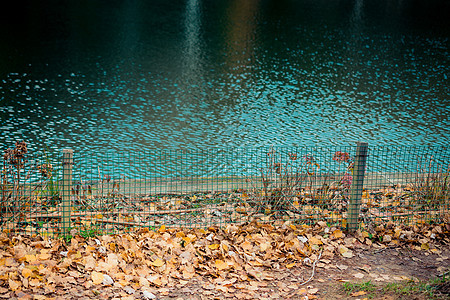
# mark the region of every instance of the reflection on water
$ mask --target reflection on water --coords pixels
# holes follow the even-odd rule
[[[450,134],[450,107],[448,79],[450,72],[448,2],[435,0],[426,5],[412,1],[261,1],[212,1],[196,0],[174,1],[110,1],[106,3],[69,1],[64,5],[42,5],[33,1],[10,10],[0,22],[0,39],[4,42],[0,52],[0,142],[6,149],[17,139],[31,141],[31,148],[40,149],[45,144],[54,149],[70,147],[79,152],[90,153],[107,150],[150,149],[201,149],[215,147],[255,147],[273,145],[353,145],[358,139],[374,144],[447,145]]]

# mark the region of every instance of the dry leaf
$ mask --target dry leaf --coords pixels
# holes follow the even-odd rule
[[[312,245],[320,245],[324,243],[319,239],[315,237],[311,237],[309,240],[309,243]]]
[[[341,230],[337,229],[335,230],[334,230],[332,234],[334,238],[339,238],[343,237],[343,234]]]
[[[346,258],[352,258],[353,256],[352,250],[351,252],[349,249],[349,251],[342,253],[342,256]]]
[[[287,264],[286,267],[287,268],[289,269],[294,267],[296,265],[295,261],[294,263]]]
[[[26,278],[30,277],[32,275],[33,271],[28,268],[23,268],[22,271],[22,276]]]
[[[357,291],[359,292],[355,292],[350,295],[354,297],[365,295],[367,293],[364,291]]]
[[[208,245],[208,248],[212,250],[215,250],[219,248],[221,246],[218,244],[210,244],[212,245]]]
[[[227,269],[229,267],[228,264],[223,261],[218,259],[218,260],[215,261],[215,265],[218,270],[221,271]]]
[[[166,226],[164,225],[162,225],[158,230],[159,233],[164,233],[166,230]]]
[[[160,267],[164,265],[164,261],[163,261],[159,258],[155,259],[152,263],[151,261],[151,264],[156,267]]]
[[[21,285],[21,283],[17,281],[10,279],[8,281],[9,286],[12,291],[15,291],[19,289]]]
[[[93,282],[93,283],[97,285],[102,283],[104,278],[104,274],[99,272],[93,271],[91,274],[91,279]]]

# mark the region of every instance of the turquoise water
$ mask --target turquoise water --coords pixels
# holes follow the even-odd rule
[[[73,148],[76,152],[88,155],[108,150],[115,151],[166,149],[197,149],[271,146],[353,145],[359,140],[379,145],[448,145],[450,134],[450,52],[450,5],[448,1],[274,1],[205,1],[195,0],[173,1],[136,1],[49,1],[23,1],[1,14],[0,27],[0,124],[2,148],[11,147],[16,140],[28,140],[31,149],[38,150],[46,145],[52,149]]]

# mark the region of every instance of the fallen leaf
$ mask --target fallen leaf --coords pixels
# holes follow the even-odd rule
[[[99,272],[93,271],[91,274],[91,279],[93,282],[93,283],[97,285],[102,283],[104,278],[104,274]]]
[[[319,245],[323,244],[323,242],[317,238],[316,237],[312,237],[309,239],[309,243],[312,245]]]
[[[287,268],[289,269],[294,267],[296,265],[295,261],[294,263],[287,264],[286,267]]]
[[[343,235],[342,231],[338,229],[334,230],[332,234],[334,238],[341,238]]]
[[[350,295],[354,297],[365,295],[366,293],[366,291],[357,291],[359,292],[355,292]]]
[[[156,267],[160,267],[164,265],[164,261],[163,261],[159,258],[158,258],[154,260],[151,264]]]
[[[352,258],[353,256],[353,255],[352,251],[349,250],[343,253],[342,254],[343,257],[348,258]]]
[[[215,265],[216,267],[219,271],[227,269],[229,267],[228,264],[223,261],[218,259],[218,260],[215,261]]]
[[[15,291],[19,289],[21,285],[21,283],[17,281],[10,279],[8,281],[9,286],[12,291]]]
[[[208,245],[208,248],[212,250],[215,250],[219,248],[221,246],[218,244],[210,244],[212,245]]]
[[[30,277],[32,275],[33,271],[28,268],[23,268],[22,271],[22,276],[26,278]]]

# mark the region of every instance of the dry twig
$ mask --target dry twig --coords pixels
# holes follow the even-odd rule
[[[317,259],[314,261],[313,266],[313,270],[310,278],[306,281],[298,285],[300,286],[304,285],[311,281],[313,278],[315,274],[315,269],[316,263],[320,260],[323,250],[324,249],[322,249]]]

